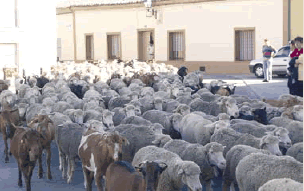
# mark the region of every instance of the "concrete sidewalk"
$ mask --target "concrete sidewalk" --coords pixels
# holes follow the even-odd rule
[[[277,76],[273,76],[273,80],[267,83],[268,82],[262,82],[263,80],[262,78],[258,78],[253,74],[204,74],[203,77],[203,83],[209,83],[213,80],[220,79],[228,83],[233,83],[237,86],[235,92],[236,95],[243,95],[247,96],[252,99],[259,99],[263,98],[270,99],[278,99],[280,95],[287,94],[289,94],[289,90],[287,86],[287,77],[282,78]]]

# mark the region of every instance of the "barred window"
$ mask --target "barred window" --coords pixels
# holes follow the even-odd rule
[[[93,53],[94,51],[93,46],[94,48],[93,41],[93,35],[86,35],[86,60],[93,60],[94,56]]]
[[[169,60],[184,60],[185,58],[185,37],[184,32],[169,32]]]
[[[109,35],[107,36],[108,48],[108,59],[116,59],[121,57],[120,46],[120,35]]]
[[[61,38],[57,38],[57,59],[58,61],[61,60],[61,54],[62,50],[61,45]]]
[[[238,30],[236,31],[235,32],[235,60],[240,61],[244,61],[253,60],[254,58],[254,51],[255,47],[254,40],[254,34],[255,36],[254,30]]]

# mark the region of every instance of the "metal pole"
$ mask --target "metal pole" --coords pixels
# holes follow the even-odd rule
[[[292,40],[291,39],[291,0],[288,0],[288,41]]]
[[[6,71],[4,67],[3,69],[3,75],[5,81],[6,79]]]

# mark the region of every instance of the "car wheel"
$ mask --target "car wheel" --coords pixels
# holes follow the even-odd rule
[[[261,65],[256,65],[254,70],[255,76],[259,78],[263,78],[263,66]]]
[[[287,74],[278,74],[279,77],[284,78],[286,75]]]

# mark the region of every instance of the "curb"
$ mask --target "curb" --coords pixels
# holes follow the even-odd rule
[[[252,91],[257,98],[257,99],[261,100],[261,96],[260,96],[248,85],[244,79],[239,77],[228,75],[226,76],[231,77],[232,77],[236,79],[242,80],[243,82],[246,86],[248,88]]]

